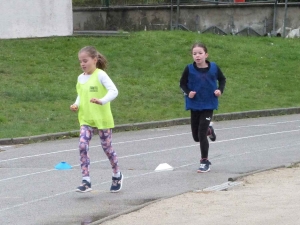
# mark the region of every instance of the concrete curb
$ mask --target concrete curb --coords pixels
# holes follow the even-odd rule
[[[231,177],[228,178],[228,181],[233,182],[248,176],[251,175],[259,173],[268,171],[276,169],[289,168],[294,166],[300,164],[300,161],[295,161],[297,162],[290,163],[289,165],[285,165],[277,166],[265,169],[253,171],[248,173],[242,174],[237,176]]]
[[[233,182],[248,176],[251,175],[259,173],[268,171],[276,169],[287,168],[287,166],[283,165],[279,166],[278,166],[266,169],[253,171],[248,173],[242,174],[234,177],[230,177],[229,176],[228,181]]]
[[[98,225],[107,221],[112,220],[120,216],[134,212],[146,207],[146,206],[151,205],[158,202],[171,198],[187,193],[192,192],[192,190],[184,192],[177,194],[176,194],[166,197],[161,198],[151,201],[147,202],[137,206],[133,207],[130,209],[114,214],[101,219],[93,222],[88,224],[91,225]]]
[[[253,118],[264,117],[285,115],[294,114],[300,114],[300,107],[295,107],[291,108],[283,108],[267,110],[261,110],[240,112],[232,113],[218,114],[214,115],[213,120],[214,121],[236,120],[240,119]],[[26,144],[34,142],[46,141],[51,140],[61,139],[74,137],[78,137],[80,131],[75,131],[63,132],[46,134],[34,136],[24,137],[10,138],[0,139],[0,145]],[[156,128],[172,126],[190,124],[190,118],[180,118],[176,119],[161,121],[156,121],[150,122],[138,123],[119,125],[115,126],[114,132],[121,132],[133,130],[151,129]]]
[[[112,220],[122,215],[128,214],[139,210],[146,207],[147,206],[164,200],[178,196],[182,194],[193,192],[201,192],[205,190],[204,188],[203,190],[195,191],[186,191],[181,193],[166,197],[157,199],[152,201],[147,202],[143,204],[136,206],[132,208],[106,217],[93,222],[88,225],[98,225],[110,220]],[[261,170],[259,170],[243,174],[239,175],[241,176],[229,177],[228,180],[230,182],[235,182],[238,180],[248,176],[251,175],[263,172],[270,171],[275,169],[288,168],[291,166],[299,164],[300,162],[294,162],[296,163],[292,163],[289,165],[283,165],[270,168]],[[225,190],[229,189],[227,188],[223,190]],[[218,190],[221,191],[223,191],[222,190]],[[205,188],[208,189],[210,188]]]
[[[186,191],[181,193],[166,197],[157,199],[137,206],[127,210],[108,216],[99,220],[93,222],[88,225],[98,225],[107,221],[112,220],[122,215],[128,214],[139,210],[146,207],[146,206],[162,201],[166,199],[172,198],[178,196],[182,194],[193,192],[197,192],[204,191],[204,188],[203,190],[195,191]],[[238,180],[248,176],[251,175],[263,172],[270,171],[276,169],[288,168],[298,164],[300,163],[300,161],[298,162],[292,163],[289,165],[283,165],[270,168],[261,170],[259,170],[243,174],[239,175],[241,176],[229,177],[228,180],[230,182],[235,182]],[[227,188],[223,190],[227,190],[229,188]]]
[[[91,223],[88,224],[91,225],[98,225],[107,221],[112,220],[122,215],[130,214],[131,213],[139,210],[147,206],[160,201],[168,198],[161,198],[163,199],[159,199],[152,201],[148,202],[138,206],[132,208],[124,211],[122,211],[119,213],[114,214],[106,217],[102,219],[95,221]],[[174,195],[173,197],[175,197]]]
[[[108,36],[113,37],[111,36],[124,37],[128,37],[130,35],[129,32],[111,31],[94,30],[85,30],[83,31],[75,31],[73,32],[73,36]]]

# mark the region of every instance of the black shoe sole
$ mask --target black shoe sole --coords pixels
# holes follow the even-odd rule
[[[83,193],[84,193],[92,191],[92,188],[89,188],[83,191],[79,189],[76,189],[76,192]]]

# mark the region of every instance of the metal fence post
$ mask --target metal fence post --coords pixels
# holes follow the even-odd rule
[[[173,30],[173,0],[171,0],[171,6],[170,19],[171,19],[170,22],[170,30]]]
[[[276,29],[275,31],[276,27],[276,23],[277,11],[277,0],[275,0],[274,8],[273,23],[273,28],[271,32],[271,36],[276,36]]]
[[[180,0],[177,0],[177,7],[176,20],[176,29],[178,29],[179,25],[179,8]]]
[[[288,0],[285,0],[285,11],[283,25],[283,38],[285,38],[286,32],[286,23],[287,9],[287,4]]]

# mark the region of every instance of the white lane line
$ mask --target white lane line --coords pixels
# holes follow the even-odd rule
[[[258,150],[242,152],[243,153],[234,154],[223,156],[219,155],[211,156],[210,159],[214,159],[212,160],[217,161],[230,158],[234,158],[239,156],[243,156],[248,154],[252,154],[262,152],[266,152],[272,150],[272,152],[277,149],[280,149],[278,150],[285,148],[284,152],[290,151],[290,150],[286,148],[298,146],[300,145],[300,143],[298,143],[296,144],[280,146],[269,148],[262,149]],[[193,163],[187,164],[175,167],[174,166],[174,170],[180,168],[191,166],[198,164],[199,164],[199,162],[195,162]]]
[[[275,151],[273,150],[279,149],[279,150],[284,148],[285,149],[284,152],[290,151],[290,150],[286,148],[298,146],[300,145],[300,143],[295,143],[297,144],[293,144],[280,146],[270,148],[266,148],[258,150],[242,152],[237,154],[233,154],[220,157],[220,155],[217,155],[209,158],[216,160],[220,160],[228,158],[234,158],[232,157],[242,156],[244,155],[256,153],[270,151],[270,150]]]
[[[55,154],[72,151],[78,151],[78,148],[73,148],[75,149],[69,149],[52,152],[40,154],[24,156],[22,157],[11,158],[11,159],[0,160],[0,164],[2,162],[5,162],[17,160],[28,158],[38,157]],[[129,141],[125,141],[113,143],[113,145],[118,145],[122,144],[138,142],[151,140],[165,138],[190,134],[190,132],[186,132],[188,133],[182,133],[173,135],[169,135],[156,137],[140,139],[133,140]],[[89,149],[99,147],[102,145],[94,145],[96,146],[92,146],[88,147],[91,148]]]
[[[49,172],[55,171],[57,169],[49,169],[51,170],[46,170],[33,173],[25,174],[17,176],[5,178],[0,180],[0,182],[5,181],[11,180],[19,178],[27,177],[29,176],[36,175]]]
[[[63,150],[47,153],[32,155],[25,156],[21,157],[12,158],[10,159],[0,160],[0,162],[5,162],[23,159],[29,158],[38,157],[49,155],[56,154],[73,151],[78,151],[78,148],[72,148],[74,149],[69,149]],[[124,141],[113,143],[114,145],[118,145],[122,144],[131,143],[137,142],[146,141],[157,139],[166,138],[177,136],[186,135],[190,134],[192,132],[185,132],[183,133],[171,135],[167,135],[155,137],[139,139],[127,141]],[[294,121],[289,121],[270,123],[260,124],[243,126],[233,127],[217,129],[214,129],[217,131],[233,129],[237,129],[244,128],[262,126],[267,126],[272,125],[289,123],[300,122],[300,120],[292,120]],[[90,150],[92,148],[100,147],[102,145],[93,145],[95,146],[90,146]],[[11,146],[6,146],[9,147],[13,147]]]
[[[188,148],[197,146],[200,144],[194,144],[192,145],[184,146],[166,149],[147,152],[135,154],[123,156],[119,156],[118,158],[121,159],[125,158],[136,157],[144,155],[148,155],[151,154],[164,152],[169,151],[176,150],[184,148]],[[215,144],[224,142],[235,141],[245,139],[260,137],[264,136],[280,134],[285,133],[295,132],[300,131],[300,130],[289,130],[291,131],[286,131],[278,132],[263,134],[258,135],[248,136],[238,138],[223,140],[209,143],[211,144]],[[26,174],[18,176],[1,179],[0,182],[15,179],[30,176],[48,172],[56,171],[56,169],[50,169],[52,170],[47,170],[34,173]],[[90,164],[109,161],[106,159],[103,160],[95,161]],[[80,165],[78,164],[74,165],[72,165],[72,167],[76,167]]]
[[[132,157],[136,157],[144,155],[152,154],[157,153],[168,151],[176,150],[178,149],[187,148],[191,147],[198,146],[198,144],[194,144],[194,145],[178,147],[166,149],[154,151],[142,153],[129,155],[123,156],[119,156],[118,159],[128,158]],[[46,170],[38,172],[21,175],[7,178],[3,179],[0,180],[0,182],[11,180],[19,178],[27,177],[29,176],[36,175],[49,172],[56,171],[58,170],[54,169],[49,169],[51,170]],[[105,162],[109,160],[107,159],[102,159],[104,160],[100,160],[91,162],[91,164],[99,163],[100,162]],[[73,169],[74,167],[78,167],[81,165],[79,164],[75,164],[77,165],[72,165]]]
[[[79,149],[67,149],[69,150],[64,150],[53,152],[40,154],[32,155],[25,156],[21,157],[11,158],[10,159],[0,160],[0,164],[2,162],[5,162],[17,160],[29,158],[38,157],[49,155],[60,153],[65,152],[77,150]],[[90,148],[92,148],[91,146]]]
[[[230,139],[225,140],[217,141],[218,143],[232,141],[246,139],[258,137],[268,136],[270,135],[274,135],[288,133],[294,132],[298,132],[300,131],[299,129],[297,130],[293,130],[285,131],[277,132],[262,134],[247,136],[238,138]],[[211,142],[214,143],[216,142]]]
[[[47,153],[32,155],[25,156],[21,157],[12,158],[10,159],[0,160],[0,162],[5,162],[23,159],[29,158],[38,157],[49,155],[56,154],[73,151],[78,151],[78,148],[72,148],[74,149],[69,149],[63,150]],[[129,143],[139,142],[143,141],[147,141],[156,139],[167,138],[176,136],[187,135],[191,133],[192,132],[185,132],[183,133],[171,135],[167,135],[155,137],[139,139],[127,141],[124,141],[113,143],[113,145],[117,145]],[[237,129],[244,128],[262,126],[267,126],[272,125],[289,123],[300,122],[300,120],[292,120],[294,121],[289,121],[270,123],[260,124],[243,126],[233,127],[217,129],[214,129],[217,131],[233,129]],[[92,148],[100,147],[102,145],[93,145],[95,146],[90,146],[90,150]],[[10,147],[12,146],[7,146]]]
[[[70,190],[72,191],[68,191],[59,193],[53,195],[47,196],[22,203],[9,207],[8,207],[1,209],[0,208],[0,212],[4,212],[5,211],[10,210],[24,206],[34,203],[53,198],[63,195],[71,193],[72,193],[76,190]],[[281,149],[284,147],[288,147],[286,146],[278,146],[276,147],[271,148],[267,148],[260,150],[259,150],[252,152],[244,152],[244,153],[228,155],[223,157],[219,157],[215,158],[215,162],[216,161],[220,160],[224,158],[229,158],[243,155],[253,153],[267,151],[277,149]],[[162,172],[151,171],[141,174],[140,174],[129,176],[124,177],[124,179],[137,178],[153,174],[161,173]],[[180,168],[187,167],[192,165],[199,164],[198,162],[196,163],[194,163],[182,165],[180,166],[174,167],[174,170]],[[112,181],[104,181],[106,182],[97,183],[94,185],[92,186],[97,186],[109,183]],[[289,147],[294,146],[300,145],[300,142],[299,144],[289,145],[288,144]],[[161,171],[164,172],[173,172],[171,171]],[[288,151],[290,150],[286,150],[284,151]],[[215,157],[210,157],[213,158]]]
[[[13,209],[28,205],[34,203],[40,202],[41,201],[46,200],[57,197],[67,194],[76,192],[75,191],[75,188],[74,190],[68,191],[63,192],[52,195],[47,196],[37,199],[36,199],[29,201],[18,204],[8,207],[1,209],[0,208],[0,212],[2,212]],[[145,173],[136,175],[125,177],[123,178],[126,179],[132,178],[145,176],[151,174],[156,173],[158,172],[153,171]],[[99,183],[94,184],[93,186],[97,186],[109,183],[111,183],[111,179],[110,181],[106,181]]]
[[[156,128],[154,129],[149,129],[149,131],[160,131],[158,132],[163,131],[168,131],[172,129],[168,128]]]
[[[56,197],[66,194],[70,193],[74,191],[76,190],[74,190],[72,191],[63,192],[48,196],[42,198],[36,199],[29,201],[18,204],[10,207],[5,207],[7,208],[0,209],[0,213],[1,212],[9,210],[23,206],[38,202],[44,200],[45,200]]]
[[[15,145],[10,145],[6,146],[0,145],[0,148],[11,148],[17,146]]]
[[[290,123],[300,122],[300,120],[294,120],[292,121],[288,121],[278,122],[268,123],[262,124],[246,125],[242,126],[232,127],[217,129],[215,130],[226,130],[235,129],[246,128],[255,127],[270,126],[275,126],[279,124],[283,124]]]

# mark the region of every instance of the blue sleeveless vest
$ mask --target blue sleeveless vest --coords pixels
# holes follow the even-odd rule
[[[193,64],[188,64],[189,73],[188,78],[188,82],[187,87],[192,91],[196,91],[196,95],[192,99],[185,95],[186,110],[214,110],[218,108],[218,97],[214,96],[214,92],[217,88],[217,66],[214,62],[210,62],[210,67],[208,71],[203,73],[203,72],[198,71],[194,68]]]

